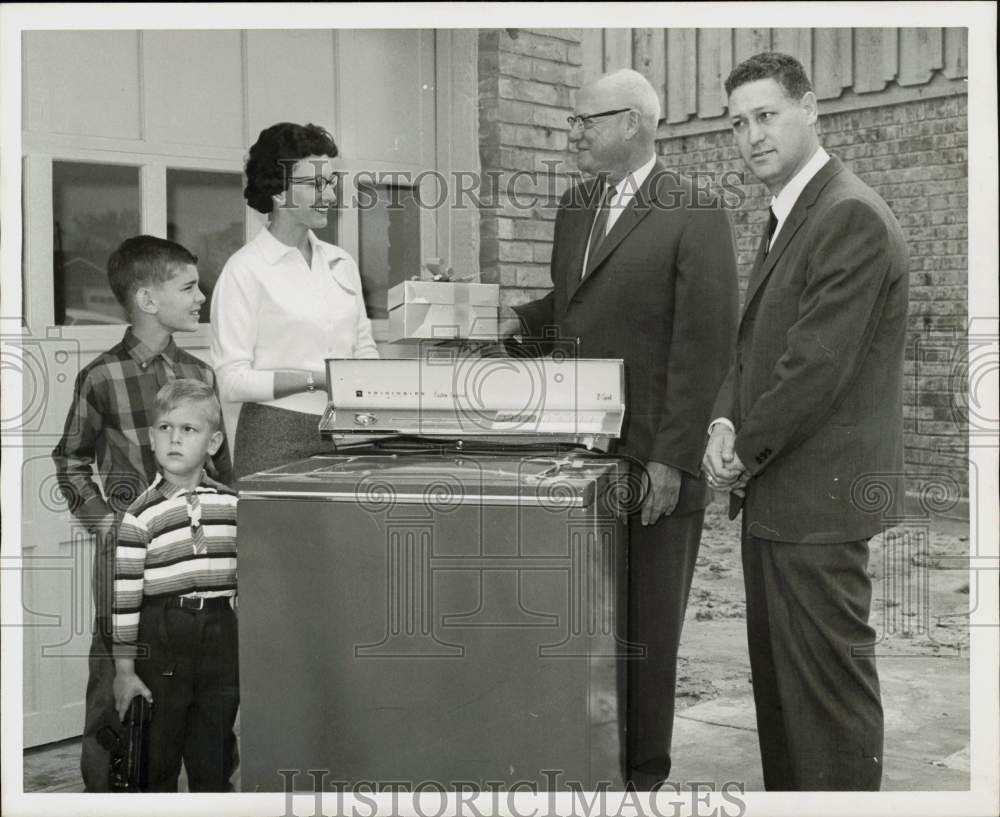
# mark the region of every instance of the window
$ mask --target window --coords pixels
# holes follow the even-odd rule
[[[53,228],[53,261],[55,324],[60,325],[112,324],[125,322],[126,314],[113,295],[107,281],[107,259],[122,240],[140,232],[140,198],[139,167],[57,161],[52,164]]]
[[[421,266],[420,243],[420,209],[413,188],[393,185],[358,183],[359,265],[362,272],[366,308],[371,319],[383,319],[388,317],[387,300],[388,289],[420,273]]]
[[[143,233],[164,236],[186,247],[198,257],[201,286],[207,297],[201,313],[201,322],[208,323],[211,294],[224,263],[245,241],[245,209],[240,172],[147,167],[152,175],[144,178],[141,167],[100,163],[53,160],[52,165],[53,255],[53,297],[56,326],[121,324],[127,321],[126,314],[113,295],[107,280],[107,260],[123,239]],[[152,191],[165,189],[165,201],[141,187],[146,178],[153,178]],[[143,196],[151,215],[151,223],[142,223]]]
[[[244,201],[242,193],[243,181],[241,174],[193,170],[166,169],[167,208],[167,238],[182,245],[197,256],[201,288],[207,297],[200,314],[201,323],[208,323],[212,291],[226,261],[244,242]]]
[[[461,67],[474,57],[475,31],[315,29],[196,32],[131,31],[26,32],[22,42],[25,185],[25,220],[23,306],[32,326],[80,326],[69,335],[102,344],[118,333],[125,316],[106,284],[106,259],[123,238],[141,233],[172,238],[197,254],[204,288],[209,298],[225,259],[267,221],[244,207],[241,172],[247,149],[262,128],[277,121],[316,121],[332,129],[342,150],[336,166],[353,185],[318,237],[344,248],[358,260],[377,339],[385,335],[387,289],[420,272],[423,257],[438,256],[459,270],[475,272],[478,261],[477,224],[474,214],[421,206],[414,181],[430,170],[475,167],[475,111],[465,104],[476,83]],[[203,76],[205,88],[177,82],[170,55],[182,52],[191,64],[187,74]],[[357,207],[357,177],[366,177],[372,207]],[[201,349],[210,333],[206,324],[183,342]],[[334,78],[317,92],[302,76]],[[107,59],[87,63],[80,54],[102,53]]]

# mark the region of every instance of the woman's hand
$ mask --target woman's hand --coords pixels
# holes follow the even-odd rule
[[[291,395],[312,391],[321,391],[326,389],[326,372],[319,370],[314,371],[298,370],[276,370],[274,378],[274,400]],[[309,378],[311,374],[313,388],[310,390]]]

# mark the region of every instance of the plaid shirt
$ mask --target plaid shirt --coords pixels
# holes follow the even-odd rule
[[[120,343],[100,355],[79,373],[63,436],[53,453],[59,485],[72,513],[85,523],[94,522],[113,513],[119,521],[131,503],[152,483],[157,474],[157,466],[150,442],[150,429],[154,420],[156,392],[165,384],[178,378],[194,378],[215,386],[215,376],[211,367],[178,347],[172,338],[161,352],[154,353],[136,337],[129,326]],[[226,439],[208,467],[212,477],[226,485],[234,480]],[[93,465],[95,461],[102,480],[103,493],[95,481]]]

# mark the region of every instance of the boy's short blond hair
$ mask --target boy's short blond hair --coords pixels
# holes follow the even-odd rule
[[[181,378],[164,385],[158,392],[155,399],[155,420],[168,413],[181,404],[187,403],[200,405],[204,410],[213,431],[221,431],[222,421],[221,406],[213,388],[205,382],[189,378]]]

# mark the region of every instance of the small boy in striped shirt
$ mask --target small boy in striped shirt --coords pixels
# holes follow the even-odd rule
[[[234,751],[233,727],[239,702],[236,617],[233,607],[236,594],[236,493],[205,475],[205,463],[222,445],[221,406],[212,388],[199,380],[179,379],[165,385],[156,395],[156,416],[150,442],[160,471],[152,484],[131,504],[120,525],[115,556],[112,632],[116,671],[114,683],[115,704],[121,718],[137,693],[153,704],[148,757],[148,792],[175,792],[183,759],[191,792],[227,792]]]

